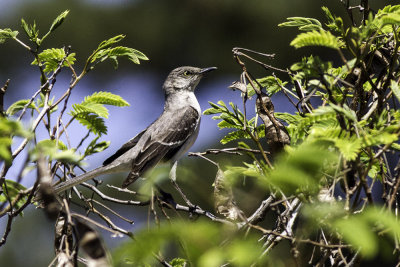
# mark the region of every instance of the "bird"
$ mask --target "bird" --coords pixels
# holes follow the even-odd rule
[[[122,184],[123,189],[127,187],[134,182],[146,172],[154,167],[160,162],[172,162],[173,164],[170,172],[170,176],[172,180],[176,179],[176,172],[177,162],[182,155],[192,146],[198,136],[201,116],[201,109],[194,92],[202,77],[207,73],[218,68],[215,67],[200,68],[188,66],[184,66],[173,69],[167,77],[163,85],[163,89],[165,97],[165,102],[162,114],[152,123],[145,129],[119,148],[116,152],[105,160],[101,166],[85,173],[81,175],[62,182],[53,186],[54,192],[57,194],[69,189],[77,185],[101,175],[128,171],[129,173],[127,177]]]

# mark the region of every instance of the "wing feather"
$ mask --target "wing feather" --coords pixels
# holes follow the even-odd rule
[[[139,176],[163,160],[168,160],[174,156],[182,147],[185,143],[195,132],[197,128],[200,115],[196,109],[190,106],[173,112],[165,113],[147,129],[149,137],[144,145],[132,163],[132,169],[129,177],[125,180],[123,185],[126,186],[130,184],[129,180],[134,180],[132,177],[136,175]]]

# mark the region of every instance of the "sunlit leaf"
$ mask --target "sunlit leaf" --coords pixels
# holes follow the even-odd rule
[[[330,32],[321,30],[319,31],[314,30],[309,32],[299,34],[290,44],[290,45],[296,47],[294,48],[299,48],[309,46],[321,46],[330,48],[334,49],[338,49],[342,47],[343,46],[343,42],[333,35]]]

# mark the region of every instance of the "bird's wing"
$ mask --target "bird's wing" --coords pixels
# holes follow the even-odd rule
[[[124,188],[147,170],[153,167],[163,159],[168,160],[174,156],[191,136],[195,133],[200,115],[196,109],[189,106],[171,113],[165,113],[147,129],[148,133],[148,138],[132,163],[132,169],[130,174],[123,184]]]
[[[126,143],[112,155],[103,162],[103,166],[110,164],[112,162],[119,157],[132,148],[136,145],[141,137],[147,129],[145,129],[134,137],[134,138],[131,139]]]

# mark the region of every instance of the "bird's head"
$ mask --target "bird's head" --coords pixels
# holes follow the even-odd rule
[[[185,90],[186,91],[191,91],[193,92],[204,74],[213,70],[218,69],[215,67],[201,68],[186,66],[180,67],[171,71],[164,83],[164,88],[166,95],[171,94],[177,91]]]

